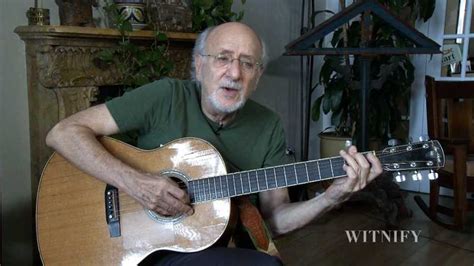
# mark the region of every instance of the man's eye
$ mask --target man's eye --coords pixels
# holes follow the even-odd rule
[[[228,63],[230,60],[230,58],[225,56],[219,56],[215,58],[218,60],[216,61],[219,61],[221,63]]]
[[[254,65],[252,62],[245,61],[241,61],[241,64],[244,68],[251,69],[255,66]]]

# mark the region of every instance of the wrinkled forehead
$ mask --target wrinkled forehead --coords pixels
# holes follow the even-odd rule
[[[236,57],[244,56],[259,59],[262,57],[262,48],[261,43],[257,35],[249,28],[238,26],[231,27],[219,27],[213,30],[208,37],[207,42],[206,49],[208,53],[216,54],[219,53],[226,53],[231,54]]]

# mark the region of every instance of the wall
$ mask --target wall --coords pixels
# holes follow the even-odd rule
[[[410,108],[410,119],[409,136],[413,141],[417,141],[421,137],[428,137],[426,114],[426,97],[424,81],[425,79],[425,75],[430,75],[435,77],[439,77],[441,61],[441,55],[417,55],[412,57],[412,61],[415,67],[415,79],[412,85],[411,91]],[[444,12],[445,8],[443,6],[447,2],[438,0],[433,15],[428,22],[424,23],[418,22],[416,28],[421,32],[439,44],[443,42],[442,41],[444,22]],[[425,171],[424,176],[422,181],[414,181],[409,177],[406,182],[400,183],[400,187],[405,190],[416,191],[427,193],[429,192],[429,181]]]
[[[265,0],[261,1],[248,1],[242,6],[239,1],[235,1],[234,10],[240,10],[244,9],[245,13],[244,17],[242,21],[250,26],[259,34],[266,44],[269,58],[269,63],[260,81],[258,89],[252,98],[278,112],[282,118],[286,130],[288,146],[299,149],[298,145],[298,137],[300,133],[297,129],[299,126],[299,119],[294,118],[299,117],[298,96],[300,89],[298,69],[299,65],[299,57],[294,57],[282,56],[285,51],[284,46],[292,40],[298,37],[299,27],[299,20],[300,6],[291,1],[280,1]]]
[[[301,89],[300,76],[300,56],[282,56],[285,51],[284,47],[291,41],[300,36],[301,18],[301,1],[288,1],[260,0],[258,1],[247,1],[243,7],[246,11],[243,21],[256,30],[266,43],[269,51],[270,62],[264,74],[260,81],[259,88],[253,97],[254,99],[279,113],[284,123],[287,137],[287,145],[295,150],[298,160],[301,150],[301,122],[302,114],[299,106]],[[309,158],[319,158],[319,139],[317,135],[321,130],[323,118],[317,123],[311,121]],[[323,1],[316,1],[315,11],[331,8],[336,4]],[[317,81],[320,67],[322,63],[322,56],[317,56],[315,62],[313,81]],[[234,6],[234,10],[242,10],[242,5],[236,0]],[[316,25],[327,18],[323,15],[316,17]],[[321,92],[317,91],[313,96],[313,100]]]

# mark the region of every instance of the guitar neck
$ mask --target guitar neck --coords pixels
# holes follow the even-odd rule
[[[192,203],[196,203],[219,199],[232,197],[255,193],[263,191],[326,180],[344,176],[346,175],[342,167],[344,163],[343,157],[333,157],[323,159],[301,162],[278,166],[232,173],[230,174],[194,180],[188,182],[188,191]]]

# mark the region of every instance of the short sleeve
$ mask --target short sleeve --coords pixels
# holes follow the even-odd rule
[[[273,125],[272,133],[269,142],[269,148],[264,160],[263,167],[267,167],[285,164],[292,163],[289,157],[286,153],[287,148],[284,130],[282,125],[280,119],[277,119]]]
[[[146,132],[156,124],[163,123],[165,122],[170,111],[173,94],[173,88],[170,81],[167,79],[163,79],[143,86],[124,94],[123,96],[115,98],[107,102],[106,105],[119,128],[120,132],[124,132],[132,130],[138,130]]]

